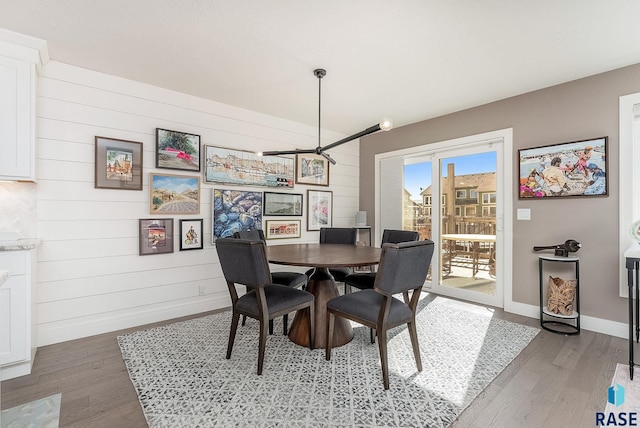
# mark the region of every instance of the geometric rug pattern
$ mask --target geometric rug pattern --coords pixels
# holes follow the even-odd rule
[[[331,361],[326,361],[324,349],[310,350],[295,344],[282,334],[281,317],[275,321],[274,335],[268,337],[262,376],[257,376],[257,322],[248,318],[245,327],[239,326],[231,359],[225,359],[231,313],[226,312],[132,333],[118,337],[118,342],[149,427],[447,427],[535,337],[540,329],[494,318],[490,309],[437,297],[433,301],[421,300],[417,320],[417,325],[423,368],[422,373],[417,371],[406,326],[389,331],[390,389],[384,391],[377,344],[371,345],[368,329],[354,323],[354,338],[350,343],[332,350]]]

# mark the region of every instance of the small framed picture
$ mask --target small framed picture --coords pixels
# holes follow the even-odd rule
[[[301,220],[266,220],[266,239],[277,239],[300,238],[301,234]]]
[[[95,163],[94,186],[96,188],[128,190],[143,190],[142,177],[143,143],[97,136],[95,138]]]
[[[307,190],[307,231],[314,231],[319,230],[323,227],[332,227],[332,191],[325,191]]]
[[[329,186],[329,161],[321,155],[313,154],[298,154],[296,157],[296,183],[301,184],[319,185],[324,186]]]
[[[302,216],[303,194],[284,193],[268,192],[264,192],[263,203],[263,214],[266,216]]]
[[[180,219],[180,245],[179,247],[180,251],[199,249],[203,249],[202,233],[203,229],[203,219]]]
[[[198,214],[200,210],[200,178],[196,176],[168,175],[164,174],[150,173],[149,185],[150,191],[150,214]]]
[[[156,168],[163,168],[200,172],[200,136],[187,133],[156,128]]]
[[[173,244],[173,219],[139,219],[139,255],[148,255],[170,253],[174,253]]]

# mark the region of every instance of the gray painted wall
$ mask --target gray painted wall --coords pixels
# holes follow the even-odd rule
[[[507,128],[513,128],[513,156],[514,180],[518,175],[518,149],[533,147],[605,136],[609,136],[608,170],[609,196],[605,197],[540,200],[518,200],[517,182],[510,186],[514,199],[513,260],[513,301],[538,306],[538,254],[532,251],[533,246],[561,243],[570,238],[576,239],[584,245],[579,252],[581,283],[581,313],[588,316],[626,323],[627,315],[627,300],[619,297],[620,265],[619,254],[619,190],[618,168],[619,160],[619,96],[640,92],[640,64],[631,66],[413,124],[363,138],[360,144],[360,209],[367,211],[369,224],[375,224],[374,199],[374,156],[380,153],[442,141]],[[515,213],[518,208],[530,208],[532,220],[528,221],[517,221]]]

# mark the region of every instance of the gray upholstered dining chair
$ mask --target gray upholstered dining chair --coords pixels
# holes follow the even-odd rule
[[[353,273],[348,275],[344,278],[345,290],[345,294],[350,293],[350,287],[354,287],[361,290],[366,289],[372,289],[374,285],[376,273],[374,272],[362,272],[360,273]],[[385,229],[383,232],[381,244],[382,246],[386,243],[395,243],[415,241],[419,240],[419,233],[415,231]]]
[[[327,302],[327,338],[326,359],[330,360],[335,317],[342,317],[356,322],[375,330],[377,335],[382,371],[384,388],[389,390],[389,378],[387,344],[387,330],[403,324],[407,324],[418,371],[423,371],[415,322],[416,310],[422,288],[427,276],[434,250],[434,243],[429,240],[393,244],[389,243],[383,245],[379,268],[375,279],[374,288],[333,298]],[[394,294],[403,293],[413,289],[411,300],[407,303],[394,297]]]
[[[279,271],[271,273],[273,283],[287,286],[289,287],[306,289],[308,278],[306,274],[297,272],[283,271]],[[258,229],[245,231],[235,231],[232,238],[250,240],[258,240],[266,243],[265,235],[262,230]],[[288,316],[286,313],[283,318],[283,334],[287,336],[288,326]],[[273,335],[273,319],[269,323],[269,333]],[[246,316],[243,316],[242,325],[244,326],[246,322]]]
[[[357,228],[321,228],[320,230],[319,243],[351,245],[356,245],[357,237]],[[336,282],[343,282],[345,277],[354,271],[348,267],[337,267],[335,268],[329,268],[329,271],[334,278]],[[311,269],[305,272],[309,278],[315,269]]]
[[[229,291],[232,302],[232,321],[229,336],[226,358],[230,360],[240,315],[244,315],[259,320],[258,366],[257,371],[258,376],[262,373],[267,336],[268,321],[295,311],[305,309],[310,311],[310,350],[314,347],[314,296],[306,291],[277,284],[273,284],[266,255],[266,247],[264,242],[260,241],[229,238],[218,238],[215,243],[220,263]],[[253,290],[239,297],[236,288],[237,283]]]

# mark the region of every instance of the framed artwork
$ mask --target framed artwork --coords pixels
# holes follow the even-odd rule
[[[266,216],[302,216],[303,196],[302,194],[268,192],[264,192],[264,209],[263,214]]]
[[[608,196],[607,164],[608,154],[608,136],[591,139],[519,150],[519,199],[544,199],[564,197]]]
[[[139,255],[149,255],[156,254],[173,253],[173,219],[139,219]]]
[[[323,227],[332,227],[332,191],[325,191],[307,190],[307,230],[312,231],[319,230]]]
[[[278,156],[259,156],[252,152],[236,150],[212,146],[205,146],[205,165],[204,182],[209,183],[215,183],[235,185],[268,187],[293,188],[294,184],[294,173],[295,167],[293,158]]]
[[[231,237],[235,231],[245,231],[258,229],[262,229],[262,192],[219,189],[213,189],[212,218],[212,240],[215,244],[215,239],[220,238]]]
[[[202,235],[203,229],[203,219],[181,219],[179,225],[180,247],[179,245],[180,251],[199,249],[203,249]]]
[[[298,154],[296,157],[296,183],[303,184],[329,186],[329,161],[321,155],[313,154]]]
[[[200,177],[194,176],[168,175],[164,174],[150,173],[149,183],[150,193],[150,214],[198,214],[200,210]]]
[[[164,129],[156,128],[156,168],[163,168],[200,172],[200,136],[176,131],[172,131]]]
[[[266,233],[265,235],[266,239],[277,239],[300,238],[301,234],[301,220],[266,220]]]
[[[95,163],[94,186],[96,188],[130,190],[142,190],[143,143],[97,136],[95,138]]]

